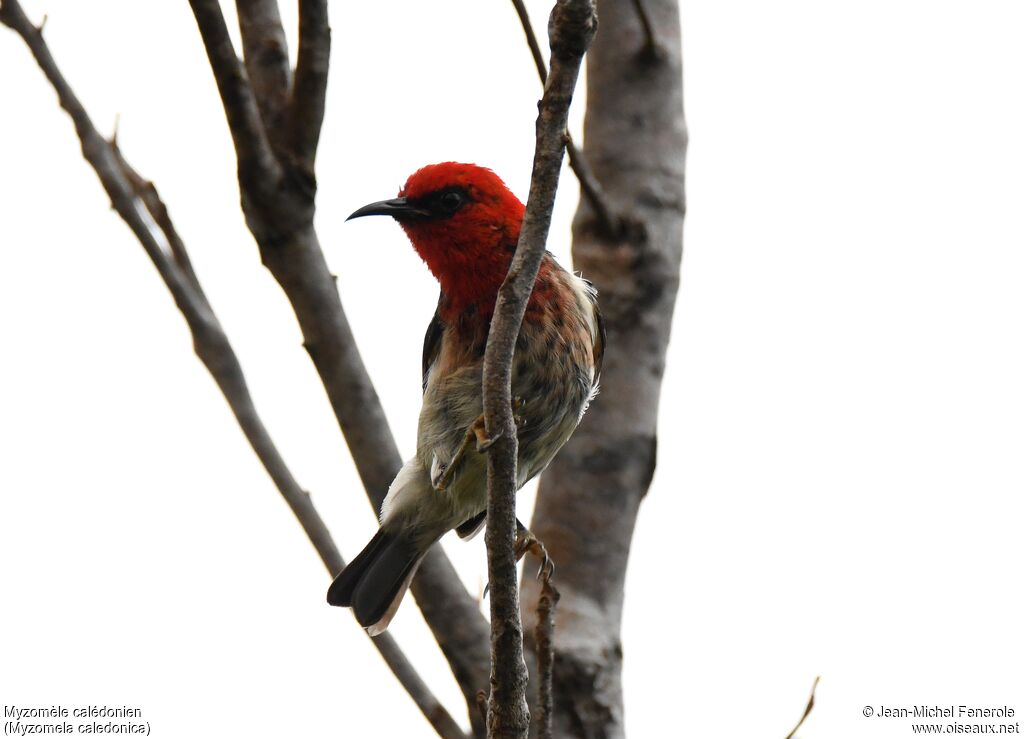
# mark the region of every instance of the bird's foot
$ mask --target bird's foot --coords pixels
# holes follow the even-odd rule
[[[491,448],[496,441],[501,437],[501,431],[493,436],[488,436],[485,423],[485,417],[481,414],[473,423],[467,433],[467,441],[471,432],[476,442],[476,450],[479,452],[484,452]]]
[[[517,562],[529,552],[542,561],[536,575],[537,579],[545,582],[550,580],[554,571],[554,564],[544,545],[531,531],[521,524],[517,526],[516,542],[514,546]]]
[[[482,413],[466,430],[462,443],[450,463],[438,465],[438,469],[432,479],[432,485],[439,494],[445,492],[453,479],[456,469],[463,459],[471,444],[475,443],[475,450],[480,453],[486,452],[503,435],[500,431],[493,436],[489,436],[486,428],[485,417]],[[517,429],[521,429],[526,423],[525,418],[520,412],[526,407],[526,401],[520,396],[515,396],[512,403],[513,417]]]
[[[484,416],[481,414],[466,430],[462,443],[450,463],[446,465],[439,465],[439,469],[432,479],[432,484],[436,492],[442,493],[446,491],[454,476],[455,471],[465,456],[471,444],[475,443],[475,447],[478,452],[483,452],[490,448],[499,437],[500,433],[492,437],[488,436],[486,429]]]
[[[537,579],[545,583],[550,582],[554,572],[554,563],[543,544],[518,518],[516,522],[517,527],[514,551],[517,563],[529,552],[542,561],[536,575]],[[482,596],[486,598],[491,585],[487,583],[484,588]]]

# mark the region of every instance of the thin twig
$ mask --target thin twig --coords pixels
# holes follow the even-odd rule
[[[814,706],[816,689],[820,680],[820,676],[815,678],[810,696],[804,712],[794,729],[787,735],[786,739],[793,739],[796,733],[800,728],[811,712]]]
[[[541,590],[537,605],[537,620],[534,632],[534,638],[539,677],[537,714],[536,721],[539,739],[553,739],[552,721],[554,708],[553,695],[553,679],[555,611],[560,595],[548,575],[541,579]]]
[[[633,4],[642,26],[645,38],[645,44],[641,54],[646,58],[653,61],[662,60],[664,53],[657,39],[652,21],[645,5],[645,0],[633,0]]]
[[[548,72],[546,63],[537,37],[532,25],[524,0],[511,0],[521,22],[532,57],[542,86],[546,84]]]
[[[610,234],[617,234],[621,228],[621,220],[614,214],[600,185],[581,151],[577,148],[567,129],[566,134],[566,148],[570,165],[579,183],[584,196],[594,211],[602,227]],[[543,86],[547,84],[548,71],[544,57],[526,7],[523,0],[511,0],[514,6],[524,31],[538,75]]]
[[[261,115],[271,143],[276,148],[281,138],[278,134],[290,91],[292,75],[288,57],[287,41],[282,25],[277,0],[236,0],[245,66]]]
[[[516,461],[518,448],[516,427],[511,406],[511,368],[517,336],[545,248],[564,149],[568,111],[583,57],[596,29],[596,13],[592,0],[557,0],[549,25],[552,67],[539,108],[536,147],[528,199],[518,244],[507,275],[499,290],[485,352],[483,376],[483,404],[487,433],[494,442],[488,453],[488,500],[486,540],[491,612],[491,691],[487,720],[488,738],[515,739],[526,736],[530,727],[526,696],[527,671],[523,655],[523,637],[516,574],[514,544],[516,533],[515,501],[517,486]]]
[[[0,0],[0,21],[20,35],[59,96],[60,103],[72,119],[81,142],[84,157],[95,170],[114,207],[142,245],[174,299],[192,333],[195,350],[221,390],[249,443],[307,534],[329,573],[334,575],[346,565],[311,500],[292,475],[257,412],[236,354],[214,313],[191,266],[187,252],[155,187],[131,168],[114,145],[101,136],[57,66],[38,28],[32,25],[16,0]],[[465,735],[389,635],[372,640],[382,657],[439,735],[445,739],[465,739]]]
[[[602,189],[583,154],[575,145],[570,134],[566,131],[566,148],[570,164],[579,182],[586,201],[594,211],[600,224],[607,234],[614,236],[622,230],[622,219],[613,214]]]

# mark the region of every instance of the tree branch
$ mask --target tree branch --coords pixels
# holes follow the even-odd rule
[[[803,714],[794,729],[787,735],[786,739],[794,739],[796,734],[812,711],[815,703],[815,695],[816,689],[820,680],[820,676],[816,677],[812,686],[812,690]]]
[[[172,258],[196,296],[207,302],[206,297],[191,262],[190,256],[171,219],[168,211],[153,183],[140,176],[123,157],[118,145],[115,133],[110,142],[115,157],[121,171],[126,177],[137,196],[141,199],[147,210],[167,242]]]
[[[331,33],[328,21],[327,0],[299,0],[299,44],[293,91],[289,107],[289,120],[288,127],[289,145],[298,163],[312,175],[324,114],[331,42]]]
[[[539,677],[537,715],[537,734],[539,739],[553,739],[552,721],[554,708],[553,693],[553,680],[555,611],[560,595],[548,576],[543,578],[537,606],[537,621],[534,631],[534,640]]]
[[[266,131],[261,120],[258,105],[246,72],[233,47],[218,0],[190,0],[227,117],[237,156],[240,178],[244,172],[249,181],[262,183],[262,187],[273,190],[281,176],[280,167],[272,151]]]
[[[285,108],[290,94],[292,75],[288,57],[287,41],[282,25],[277,0],[235,0],[241,34],[245,67],[256,99],[265,129],[272,145],[277,148],[281,140],[280,131]]]
[[[543,87],[546,84],[548,72],[546,63],[537,37],[532,25],[524,0],[511,0],[520,20],[535,66],[537,72]]]
[[[489,582],[491,586],[491,692],[488,710],[488,738],[526,738],[530,727],[526,697],[527,671],[523,655],[523,637],[517,584],[514,545],[516,533],[515,503],[517,487],[516,461],[518,452],[517,433],[511,406],[511,372],[515,343],[544,251],[564,149],[568,111],[583,56],[596,30],[596,14],[592,0],[557,0],[549,24],[552,67],[540,105],[537,126],[537,139],[530,190],[518,245],[506,278],[499,290],[484,357],[483,404],[487,433],[495,442],[488,454],[488,502],[486,540]]]
[[[128,165],[115,145],[101,136],[57,66],[38,28],[33,26],[16,0],[0,0],[0,21],[16,32],[25,42],[75,125],[86,161],[93,167],[114,207],[142,245],[171,294],[192,332],[195,351],[221,390],[250,445],[307,534],[328,571],[333,577],[346,565],[309,496],[293,477],[257,412],[236,354],[214,313],[193,270],[185,248],[155,187]],[[466,739],[462,731],[413,668],[392,637],[386,635],[372,641],[396,677],[437,732],[443,739]]]
[[[326,0],[300,0],[300,33],[298,59],[287,115],[288,146],[294,160],[285,163],[286,178],[274,180],[242,166],[244,148],[251,137],[236,132],[236,125],[245,133],[255,117],[252,90],[230,43],[216,0],[191,0],[214,72],[239,157],[239,181],[246,221],[257,242],[263,262],[285,292],[297,318],[305,346],[319,374],[367,494],[377,513],[389,486],[401,466],[401,458],[378,397],[361,358],[313,224],[315,188],[314,163],[322,119],[330,43]],[[468,592],[439,545],[427,554],[412,585],[412,592],[463,693],[473,726],[480,728],[476,712],[476,692],[488,679],[487,625],[474,598]]]
[[[614,214],[601,187],[584,156],[577,148],[567,129],[566,134],[566,149],[571,167],[577,178],[584,196],[597,215],[600,222],[609,234],[617,234],[622,226],[620,218]],[[542,85],[546,85],[548,73],[546,64],[535,32],[532,25],[524,0],[512,0],[514,7],[521,22],[532,57]]]

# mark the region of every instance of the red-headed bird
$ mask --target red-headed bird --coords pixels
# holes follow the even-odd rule
[[[404,464],[391,485],[380,511],[380,529],[358,556],[335,578],[326,598],[331,605],[352,607],[359,622],[372,636],[383,632],[391,621],[425,553],[444,534],[454,528],[463,539],[471,537],[483,526],[487,504],[485,438],[482,420],[482,372],[484,351],[498,291],[507,273],[519,236],[524,206],[493,171],[476,165],[447,162],[424,167],[411,176],[396,198],[365,205],[348,218],[387,214],[397,220],[441,286],[438,308],[426,332],[422,360],[423,402],[419,420],[416,455]],[[604,345],[604,332],[594,290],[588,282],[562,268],[548,252],[543,257],[516,344],[512,375],[512,391],[518,431],[518,486],[540,473],[572,434],[597,391]],[[529,534],[521,528],[520,546]]]

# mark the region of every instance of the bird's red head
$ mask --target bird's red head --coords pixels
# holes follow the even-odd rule
[[[461,312],[472,305],[488,315],[493,307],[498,289],[508,269],[518,238],[525,207],[495,173],[488,169],[471,164],[445,162],[424,167],[411,175],[395,199],[373,203],[357,210],[350,218],[372,215],[391,215],[400,223],[417,251],[439,282],[453,312]]]

